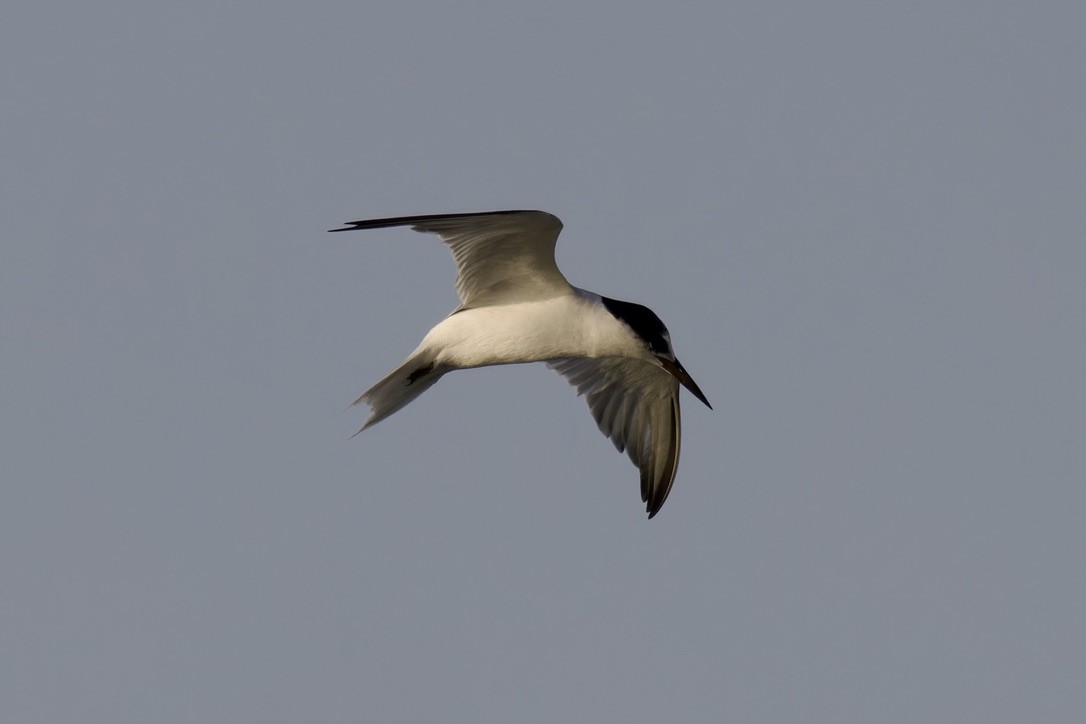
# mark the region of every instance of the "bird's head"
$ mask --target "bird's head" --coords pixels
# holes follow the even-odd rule
[[[651,310],[643,305],[601,297],[602,303],[612,315],[626,324],[645,345],[647,350],[661,367],[672,375],[698,399],[711,409],[711,405],[698,386],[676,357],[667,328],[657,315]]]

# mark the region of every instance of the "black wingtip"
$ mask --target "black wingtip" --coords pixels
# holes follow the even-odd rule
[[[518,209],[483,212],[476,212],[445,214],[435,214],[369,219],[345,222],[343,228],[331,229],[328,232],[335,232],[406,226],[410,226],[428,222],[476,217],[546,213],[537,211]]]
[[[649,496],[649,499],[645,502],[647,503],[646,510],[648,514],[648,519],[651,520],[662,508],[667,496],[667,491],[662,496],[657,492]]]

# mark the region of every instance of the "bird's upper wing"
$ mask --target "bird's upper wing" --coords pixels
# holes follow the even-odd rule
[[[681,428],[678,382],[670,373],[651,362],[621,357],[598,358],[563,358],[546,363],[566,378],[586,400],[600,430],[609,437],[620,452],[624,450],[641,472],[641,493],[651,519],[665,502],[674,481],[680,452]]]
[[[343,231],[401,226],[409,226],[417,231],[435,233],[450,247],[457,266],[456,290],[461,300],[461,309],[547,298],[569,292],[571,287],[556,266],[554,255],[555,245],[563,224],[556,216],[540,211],[500,211],[492,212],[401,217],[347,222],[344,228],[329,231]]]

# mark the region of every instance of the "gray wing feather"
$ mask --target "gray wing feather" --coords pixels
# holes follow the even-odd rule
[[[564,376],[580,395],[584,396],[601,432],[609,438],[620,452],[624,451],[640,471],[642,499],[651,518],[658,512],[667,498],[675,478],[680,450],[681,434],[678,382],[672,375],[650,362],[627,358],[564,358],[547,362],[549,366]]]
[[[417,231],[437,234],[450,249],[457,266],[456,290],[462,302],[461,309],[514,302],[548,298],[571,291],[570,285],[558,269],[554,257],[555,244],[563,225],[558,218],[545,211],[508,211],[400,217],[349,222],[343,228],[332,231],[408,226]]]

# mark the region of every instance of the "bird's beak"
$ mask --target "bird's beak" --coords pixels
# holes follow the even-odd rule
[[[678,360],[672,360],[662,357],[657,357],[664,368],[671,374],[698,399],[711,409],[711,405],[696,383]]]

